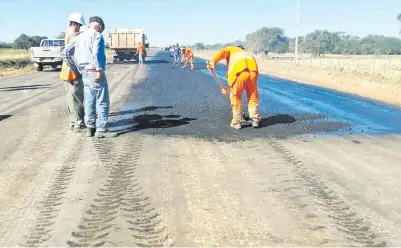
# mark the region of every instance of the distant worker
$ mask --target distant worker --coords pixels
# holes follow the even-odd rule
[[[84,121],[84,86],[80,75],[76,75],[72,69],[63,61],[60,77],[65,83],[66,94],[67,100],[67,107],[69,114],[69,118],[70,122],[69,126],[72,131],[77,132],[81,132],[85,128]],[[76,37],[79,33],[81,27],[85,26],[84,16],[80,13],[72,13],[69,18],[69,26],[65,33],[65,45],[73,43]]]
[[[138,42],[137,51],[134,56],[136,56],[138,53],[138,62],[139,64],[143,64],[143,59],[144,47],[141,42]]]
[[[259,112],[258,76],[259,78],[258,66],[256,60],[251,53],[247,51],[241,46],[233,47],[235,46],[228,46],[216,53],[207,67],[211,71],[215,71],[215,65],[221,60],[226,59],[227,67],[226,72],[228,84],[231,91],[230,94],[230,101],[231,101],[233,117],[230,126],[236,129],[241,129],[242,111],[242,96],[245,89],[247,97],[249,115],[252,122],[252,127],[259,128],[261,119]]]
[[[193,71],[194,67],[194,61],[193,52],[191,48],[185,48],[185,50],[183,54],[183,59],[185,59],[185,63],[184,64],[182,67],[183,69],[186,68],[188,62],[192,63],[191,64],[191,68]]]
[[[181,50],[178,43],[177,43],[174,48],[174,62],[175,64],[179,63],[180,60],[180,56]]]

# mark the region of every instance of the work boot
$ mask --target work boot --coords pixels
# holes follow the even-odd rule
[[[242,116],[242,122],[251,122],[251,119],[248,115],[244,114]]]
[[[235,123],[237,124],[230,124],[231,127],[238,130],[241,129],[242,129],[242,127],[240,123]]]
[[[92,127],[88,127],[87,130],[87,135],[85,136],[89,137],[93,137],[95,134],[96,129]]]
[[[75,133],[79,133],[83,132],[86,127],[83,125],[75,125],[73,129],[74,134]]]
[[[260,120],[261,122],[260,118],[252,118],[252,122],[251,120],[252,126],[254,128],[260,128]]]
[[[110,138],[117,137],[118,135],[118,133],[114,132],[110,132],[107,130],[105,131],[96,131],[95,136],[95,137],[100,138]]]

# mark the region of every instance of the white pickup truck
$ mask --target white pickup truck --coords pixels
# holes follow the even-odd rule
[[[43,66],[51,66],[55,70],[59,65],[61,66],[63,61],[61,55],[61,53],[65,46],[65,42],[64,39],[42,39],[39,47],[31,47],[31,60],[38,71],[43,71]]]

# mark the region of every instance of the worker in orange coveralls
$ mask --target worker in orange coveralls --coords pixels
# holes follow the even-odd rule
[[[256,60],[251,53],[247,51],[241,46],[228,46],[217,52],[207,66],[208,70],[214,71],[216,64],[221,60],[226,59],[227,66],[226,73],[228,84],[230,91],[230,99],[232,108],[233,116],[230,126],[236,129],[241,129],[242,111],[242,97],[244,90],[246,91],[249,115],[252,122],[252,127],[259,128],[261,119],[259,112],[259,104],[258,81],[259,74]]]
[[[183,61],[185,58],[185,62],[183,66],[182,67],[183,69],[186,68],[188,62],[192,63],[191,64],[191,68],[193,71],[194,67],[194,61],[193,52],[191,48],[185,48],[185,50],[183,52]]]

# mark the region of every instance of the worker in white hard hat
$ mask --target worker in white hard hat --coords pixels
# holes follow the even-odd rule
[[[68,108],[70,124],[69,125],[70,129],[74,132],[79,132],[83,131],[85,127],[84,120],[84,86],[82,80],[81,75],[76,75],[72,69],[63,61],[60,77],[65,83],[67,102],[67,108]],[[65,45],[67,45],[74,42],[75,38],[82,31],[86,25],[83,15],[80,13],[74,12],[69,17],[69,26],[65,34]]]

